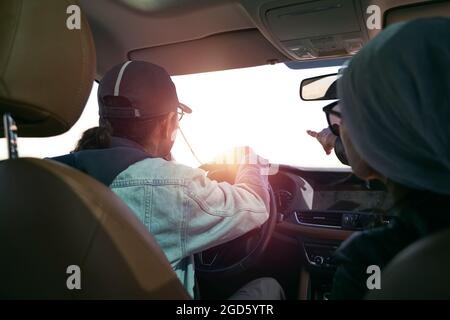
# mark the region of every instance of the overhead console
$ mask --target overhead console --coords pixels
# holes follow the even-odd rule
[[[372,5],[380,9],[382,23],[380,27],[385,27],[392,23],[427,16],[449,16],[449,0],[238,0],[245,9],[260,31],[275,47],[293,60],[303,61],[307,64],[314,60],[324,60],[350,57],[359,51],[366,43],[380,32],[381,28],[368,29],[366,22],[372,14],[366,10]]]
[[[271,2],[261,7],[260,12],[260,18],[263,26],[273,41],[290,56],[297,60],[304,60],[350,56],[356,53],[368,40],[368,35],[365,27],[364,18],[359,1],[349,0],[317,0],[315,1],[281,1]]]

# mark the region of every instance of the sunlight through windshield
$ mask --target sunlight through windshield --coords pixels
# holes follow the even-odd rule
[[[184,117],[180,125],[199,159],[203,162],[207,162],[236,146],[250,146],[259,154],[275,163],[315,168],[329,168],[344,167],[334,155],[327,156],[318,142],[306,134],[307,129],[320,130],[326,127],[327,123],[321,108],[328,102],[303,102],[299,96],[299,85],[302,79],[313,76],[337,72],[337,67],[308,70],[292,70],[282,64],[173,77],[180,101],[188,105],[193,109],[193,113]],[[194,166],[199,165],[184,143],[183,139],[179,136],[174,147],[174,156],[179,161]]]

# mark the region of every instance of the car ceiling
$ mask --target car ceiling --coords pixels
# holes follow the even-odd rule
[[[383,12],[394,7],[407,5],[425,1],[411,0],[319,0],[314,1],[296,0],[129,0],[80,0],[81,5],[90,23],[97,51],[97,79],[101,77],[111,66],[126,60],[145,60],[161,65],[166,68],[171,75],[187,74],[302,60],[292,48],[299,45],[294,41],[285,41],[285,34],[292,38],[292,30],[297,28],[301,34],[300,38],[308,40],[308,29],[316,33],[310,38],[315,41],[325,39],[335,41],[333,48],[340,45],[341,36],[331,36],[319,19],[308,17],[303,13],[314,14],[323,10],[323,19],[330,19],[329,12],[338,12],[332,30],[339,29],[342,23],[342,34],[358,38],[363,44],[376,35],[377,31],[366,30],[363,9],[372,4],[377,4]],[[334,50],[319,54],[305,61],[339,59],[349,55],[345,51]],[[355,20],[353,24],[357,32],[349,33],[349,17]],[[298,19],[285,20],[285,18],[301,14]],[[315,31],[324,29],[322,37]]]

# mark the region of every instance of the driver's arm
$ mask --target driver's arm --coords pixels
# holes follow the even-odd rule
[[[187,217],[186,221],[187,225],[185,254],[190,254],[202,251],[234,239],[260,226],[267,220],[269,213],[269,204],[268,181],[267,175],[262,175],[263,169],[268,165],[259,160],[257,164],[244,164],[240,166],[236,177],[235,184],[210,180],[206,175],[204,171],[199,169],[187,187],[185,192],[187,197],[186,208]]]

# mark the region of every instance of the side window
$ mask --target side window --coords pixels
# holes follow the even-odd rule
[[[51,157],[66,154],[73,150],[78,140],[86,129],[93,127],[98,125],[98,116],[97,93],[98,84],[94,82],[89,99],[80,118],[74,126],[67,132],[58,136],[46,138],[19,138],[18,142],[19,154],[20,157],[34,157],[38,158]],[[8,158],[5,139],[0,139],[0,160]]]

